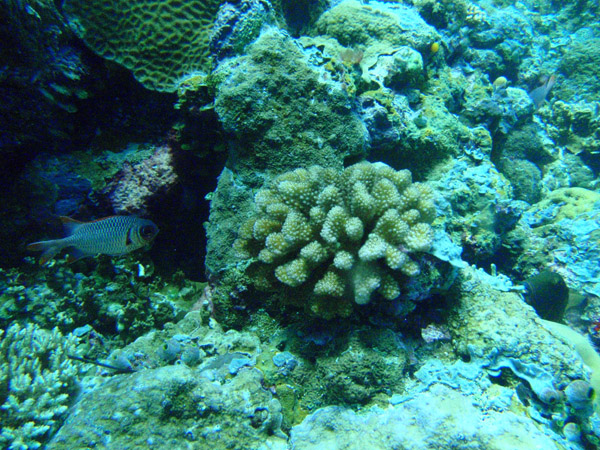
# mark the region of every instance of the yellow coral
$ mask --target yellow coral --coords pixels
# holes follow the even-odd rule
[[[400,288],[397,281],[393,277],[388,274],[386,274],[382,277],[378,291],[386,300],[393,300],[400,295]]]
[[[367,238],[367,240],[359,250],[358,254],[359,258],[363,261],[373,261],[385,257],[388,244],[378,235],[373,233]]]
[[[269,217],[260,217],[253,223],[251,235],[252,235],[254,239],[261,240],[265,240],[271,233],[277,232],[281,230],[281,224],[280,222]],[[239,235],[246,235],[246,231],[242,228]]]
[[[352,187],[351,202],[350,200],[351,213],[364,221],[370,221],[375,213],[373,206],[374,206],[375,201],[373,197],[369,192],[366,186],[362,181],[357,181]]]
[[[317,281],[314,288],[314,293],[318,295],[326,295],[334,297],[341,297],[344,293],[344,289],[345,283],[341,276],[336,273],[332,271],[327,271],[323,278]]]
[[[431,226],[425,223],[418,223],[411,227],[405,238],[406,247],[411,251],[416,252],[426,252],[432,247],[434,234]]]
[[[303,248],[301,249],[300,254],[305,260],[313,265],[317,265],[325,261],[328,257],[328,253],[326,249],[322,244],[317,241],[313,241],[308,244]]]
[[[321,236],[327,243],[334,243],[339,241],[344,236],[345,228],[345,224],[350,217],[343,207],[339,206],[334,206],[328,213],[327,215],[321,231]]]
[[[350,270],[354,263],[354,257],[351,253],[347,251],[341,250],[336,253],[333,261],[333,265],[337,268],[341,270]]]
[[[291,211],[286,218],[282,227],[281,233],[290,245],[295,246],[301,245],[309,241],[312,236],[312,229],[307,220],[302,213],[295,211]]]
[[[265,243],[266,248],[270,251],[275,255],[283,255],[287,253],[291,248],[290,244],[282,233],[272,233],[267,236]]]
[[[352,241],[358,241],[363,237],[364,227],[362,222],[359,218],[355,217],[350,217],[345,224],[345,233],[348,238]]]
[[[400,278],[417,276],[420,272],[420,265],[411,257],[411,253],[428,251],[433,243],[433,230],[429,224],[435,219],[434,192],[427,184],[412,183],[410,171],[397,171],[382,163],[373,164],[364,162],[348,167],[342,173],[316,166],[286,173],[273,180],[269,186],[256,194],[257,216],[242,227],[236,247],[240,249],[240,254],[256,255],[261,263],[271,266],[276,280],[287,286],[296,287],[307,284],[315,296],[308,299],[311,311],[321,314],[349,314],[348,303],[367,304],[376,291],[383,299],[394,299],[400,295]],[[334,304],[326,302],[328,297],[345,298]],[[269,278],[261,276],[261,287]],[[352,293],[352,297],[345,299],[347,293]]]
[[[279,266],[275,269],[275,275],[280,282],[292,287],[297,287],[307,280],[309,273],[308,267],[305,260],[302,257],[291,261],[283,265]]]

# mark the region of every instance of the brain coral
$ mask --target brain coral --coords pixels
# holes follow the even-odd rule
[[[64,10],[76,31],[90,48],[104,58],[113,60],[131,70],[136,78],[146,87],[154,90],[171,92],[176,89],[178,80],[194,71],[205,70],[209,67],[209,49],[208,44],[210,32],[222,0],[116,0],[112,1],[98,0],[65,0]]]
[[[429,250],[433,240],[433,230],[429,224],[435,217],[433,190],[423,183],[412,183],[410,171],[406,170],[397,171],[385,164],[362,162],[346,168],[340,173],[334,169],[317,166],[284,173],[273,180],[269,186],[259,191],[254,198],[258,213],[241,227],[238,238],[234,244],[239,256],[256,259],[254,281],[258,288],[269,289],[283,287],[307,289],[311,311],[320,317],[348,316],[354,304],[368,304],[376,291],[383,298],[391,300],[400,296],[402,279],[419,275],[420,265],[411,255]]]

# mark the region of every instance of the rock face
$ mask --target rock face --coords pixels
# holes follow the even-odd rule
[[[113,449],[124,450],[142,448],[164,449],[187,448],[204,448],[209,442],[211,448],[243,449],[254,448],[266,440],[277,441],[272,435],[280,432],[281,415],[279,402],[272,398],[272,394],[261,387],[261,373],[254,369],[241,369],[235,378],[221,384],[200,375],[199,370],[182,365],[174,365],[110,378],[82,396],[73,408],[67,421],[48,446],[49,450],[84,448]]]
[[[215,78],[223,81],[218,85],[215,100],[215,109],[225,129],[230,135],[230,166],[244,182],[261,182],[265,172],[277,174],[295,168],[316,164],[339,168],[347,158],[361,159],[363,155],[366,133],[363,125],[352,108],[351,101],[347,93],[337,85],[325,83],[319,80],[318,73],[311,69],[307,58],[291,38],[275,28],[264,30],[257,41],[248,47],[246,55],[230,59],[222,63],[215,72]]]
[[[466,449],[475,448],[487,449],[524,448],[535,450],[556,450],[560,448],[553,440],[538,429],[533,421],[510,412],[489,411],[485,414],[476,407],[469,398],[446,386],[438,384],[399,405],[385,410],[375,409],[363,414],[337,407],[329,407],[321,409],[307,417],[303,423],[293,428],[291,434],[291,445],[294,450],[325,449],[334,450],[367,448],[374,450],[394,448],[405,448],[415,450],[438,448]]]

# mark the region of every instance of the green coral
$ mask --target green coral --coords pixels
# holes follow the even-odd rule
[[[56,327],[51,331],[44,330],[32,324],[22,327],[17,323],[7,329],[3,337],[0,329],[0,399],[0,418],[2,425],[0,436],[0,446],[13,450],[39,449],[47,438],[60,424],[68,408],[70,397],[74,392],[82,365],[69,359],[67,355],[75,353],[76,340],[75,336],[63,337]]]
[[[138,81],[148,88],[159,91],[172,92],[176,90],[178,79],[198,71],[206,71],[210,68],[209,35],[222,0],[194,0],[190,1],[174,0],[165,1],[157,0],[139,0],[135,1],[119,0],[108,2],[100,0],[67,0],[64,5],[64,9],[78,34],[93,51],[105,58],[116,62],[131,70]]]
[[[216,88],[215,109],[224,128],[231,135],[230,155],[230,167],[234,167],[236,175],[246,183],[262,183],[261,172],[269,171],[276,174],[299,167],[318,163],[327,166],[340,167],[345,159],[362,160],[365,144],[365,133],[364,126],[353,109],[348,94],[340,87],[320,79],[319,73],[312,69],[306,56],[302,54],[294,40],[276,28],[266,28],[255,42],[248,47],[246,55],[231,58],[220,64],[214,74],[216,79],[222,80]]]
[[[427,49],[431,44],[439,39],[438,33],[421,18],[415,9],[400,5],[364,5],[354,0],[347,0],[329,10],[320,17],[315,26],[315,34],[327,35],[336,38],[341,45],[348,46],[370,46],[384,41],[394,45],[405,45],[417,49]]]
[[[410,171],[406,170],[397,171],[382,163],[362,162],[349,167],[340,173],[334,169],[317,166],[285,173],[274,179],[267,188],[258,191],[254,199],[258,213],[244,224],[234,245],[240,256],[255,259],[258,264],[255,280],[256,284],[265,288],[288,287],[295,288],[302,287],[312,290],[310,306],[313,313],[323,317],[344,316],[350,314],[353,302],[360,305],[368,303],[376,292],[384,298],[392,300],[401,294],[401,277],[414,277],[420,273],[419,263],[412,257],[417,253],[429,251],[433,240],[433,231],[430,225],[436,214],[433,202],[433,190],[423,183],[412,183]]]

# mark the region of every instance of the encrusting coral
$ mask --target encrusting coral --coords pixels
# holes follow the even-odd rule
[[[287,286],[292,288],[307,287],[312,290],[311,311],[321,317],[346,316],[352,311],[352,297],[357,305],[368,304],[375,292],[391,301],[401,294],[401,277],[416,277],[420,272],[419,262],[410,255],[430,250],[434,234],[430,224],[436,216],[432,190],[427,184],[413,183],[409,170],[397,171],[383,163],[361,162],[339,172],[334,169],[314,166],[285,173],[274,179],[267,188],[260,190],[255,197],[257,213],[241,227],[235,247],[241,257],[256,258],[258,269],[254,275],[254,281],[258,288],[269,289]],[[331,298],[340,299],[334,308],[331,304]]]
[[[82,365],[72,361],[66,355],[75,353],[76,337],[63,337],[56,327],[50,332],[32,324],[22,327],[17,323],[8,328],[4,333],[0,329],[0,402],[0,421],[2,425],[0,436],[0,447],[14,450],[39,449],[61,421],[68,408],[70,395],[74,392]]]

